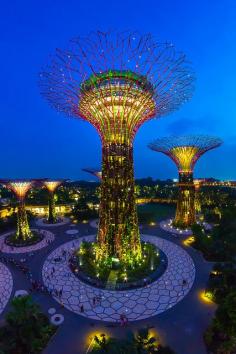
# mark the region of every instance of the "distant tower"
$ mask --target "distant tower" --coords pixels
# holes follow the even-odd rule
[[[100,180],[102,179],[102,171],[98,170],[100,169],[92,168],[83,168],[82,170],[95,176]]]
[[[16,238],[20,239],[25,240],[32,237],[32,234],[28,223],[27,214],[25,208],[25,199],[27,192],[31,189],[34,184],[34,181],[30,180],[31,181],[25,180],[8,180],[1,182],[9,189],[14,193],[18,200],[19,204],[18,203],[17,220],[17,225]]]
[[[50,63],[40,75],[40,86],[42,94],[56,110],[70,116],[83,119],[91,123],[97,130],[100,136],[102,144],[102,174],[100,208],[100,217],[97,240],[99,245],[98,250],[98,258],[104,261],[113,257],[130,264],[140,260],[142,256],[134,191],[133,152],[133,141],[136,133],[143,123],[155,117],[163,116],[177,109],[192,97],[194,76],[183,54],[175,51],[173,44],[169,43],[156,43],[150,34],[141,36],[137,33],[104,33],[99,31],[91,33],[87,38],[74,38],[68,50],[57,50]]]
[[[55,203],[55,190],[65,181],[63,180],[47,180],[43,182],[49,193],[48,206],[48,222],[52,224],[55,223],[56,223],[57,219],[56,220]]]
[[[160,138],[148,145],[151,150],[163,153],[170,157],[176,164],[179,172],[179,194],[175,218],[174,225],[185,228],[190,226],[196,222],[195,205],[195,189],[193,179],[193,170],[196,163],[200,156],[201,156],[206,152],[221,145],[222,141],[218,138],[206,136],[174,136],[170,137]]]

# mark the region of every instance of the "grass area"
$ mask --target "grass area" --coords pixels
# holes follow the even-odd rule
[[[43,239],[43,235],[38,233],[39,232],[32,231],[32,235],[31,237],[24,240],[18,237],[17,237],[16,233],[14,233],[5,238],[5,242],[7,245],[15,247],[21,247],[33,245],[39,242]]]
[[[143,255],[141,260],[135,264],[129,264],[115,263],[111,261],[99,265],[95,258],[95,243],[83,242],[80,249],[75,254],[73,260],[73,266],[74,270],[78,269],[80,273],[81,271],[92,279],[98,279],[106,284],[112,269],[116,271],[116,279],[117,283],[129,283],[141,280],[155,272],[160,264],[160,253],[155,246],[149,243],[142,243],[142,253]]]
[[[175,207],[176,206],[167,204],[151,203],[150,203],[142,205],[138,205],[137,209],[138,211],[138,217],[139,223],[147,223],[159,221],[169,218],[173,216],[175,212]]]

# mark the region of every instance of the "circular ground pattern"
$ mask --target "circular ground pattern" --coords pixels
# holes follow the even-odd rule
[[[35,221],[35,224],[40,227],[55,227],[64,225],[70,222],[70,219],[69,218],[61,217],[62,221],[55,223],[51,224],[43,221],[47,220],[44,218],[40,218]]]
[[[37,250],[41,249],[49,245],[54,239],[54,235],[53,233],[46,230],[31,229],[33,230],[31,231],[36,231],[42,233],[44,237],[41,241],[37,243],[30,246],[24,246],[20,247],[18,246],[16,247],[7,245],[5,242],[5,238],[14,232],[7,233],[0,236],[0,250],[4,253],[10,253],[15,254],[33,252]]]
[[[13,279],[10,271],[4,264],[0,263],[0,314],[2,313],[10,298],[13,286]]]
[[[66,234],[73,235],[80,233],[79,232],[79,231],[74,229],[70,229],[66,231]]]
[[[64,321],[64,316],[61,314],[54,313],[56,314],[52,315],[50,320],[51,324],[58,326],[59,325],[63,323]]]
[[[29,294],[27,290],[21,289],[23,290],[19,290],[15,291],[15,293],[14,297],[18,297],[27,296]]]
[[[156,281],[145,287],[137,289],[124,291],[116,291],[99,289],[86,284],[80,280],[73,274],[68,265],[68,261],[74,250],[78,248],[83,240],[92,242],[96,236],[92,235],[83,238],[65,243],[52,252],[48,257],[43,266],[42,274],[43,280],[48,289],[52,292],[53,296],[59,303],[63,303],[66,308],[80,315],[93,319],[111,322],[116,322],[120,320],[120,315],[125,314],[129,321],[141,320],[161,313],[172,307],[184,298],[191,288],[193,284],[195,276],[195,267],[192,259],[184,249],[170,241],[154,236],[146,235],[142,235],[143,240],[154,244],[164,252],[168,259],[168,266],[164,274]],[[61,262],[55,262],[54,259],[61,259]],[[61,292],[61,296],[56,296],[57,292]],[[97,298],[95,306],[94,304],[94,298]]]

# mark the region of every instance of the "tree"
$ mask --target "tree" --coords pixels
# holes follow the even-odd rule
[[[141,330],[140,328],[135,336],[134,334],[134,343],[137,350],[137,353],[143,354],[144,353],[148,353],[146,354],[157,352],[157,342],[156,344],[157,339],[154,336],[150,335],[150,331],[149,328],[141,328]]]
[[[12,308],[6,317],[6,326],[0,329],[0,342],[1,344],[0,349],[3,353],[14,354],[21,354],[32,353],[30,354],[40,353],[44,348],[51,336],[55,330],[53,326],[51,326],[46,316],[40,311],[39,306],[35,304],[30,296],[23,296],[25,297],[14,298],[11,304]]]

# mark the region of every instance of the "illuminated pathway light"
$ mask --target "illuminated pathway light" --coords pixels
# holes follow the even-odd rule
[[[142,256],[134,192],[133,151],[133,141],[136,133],[143,123],[155,117],[160,117],[174,111],[191,98],[194,78],[184,54],[175,51],[174,46],[170,43],[157,43],[150,34],[141,36],[137,33],[106,33],[98,31],[92,33],[86,38],[76,38],[72,40],[67,50],[58,49],[50,64],[40,73],[40,87],[42,95],[47,99],[53,108],[69,116],[83,119],[91,123],[97,130],[100,136],[102,144],[102,174],[100,208],[100,219],[97,238],[98,242],[96,253],[98,261],[109,261],[113,256],[124,262],[132,263],[140,260]]]
[[[198,135],[194,136],[175,136],[160,138],[149,144],[148,147],[152,150],[163,153],[171,158],[175,163],[179,172],[179,193],[175,218],[174,225],[183,228],[189,227],[196,222],[195,203],[195,189],[193,179],[193,170],[196,163],[200,157],[206,152],[221,145],[222,143],[221,139],[214,137]]]

